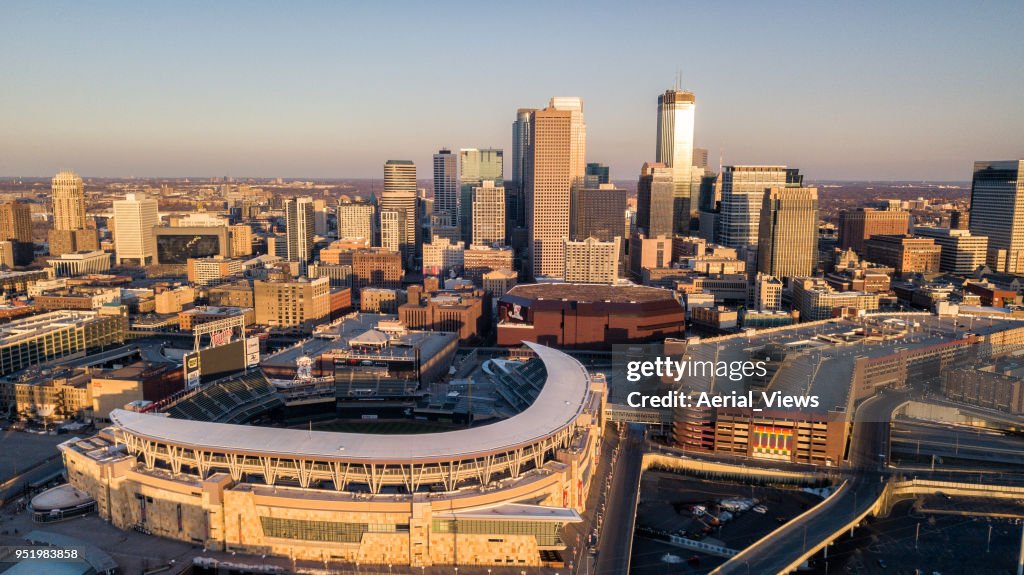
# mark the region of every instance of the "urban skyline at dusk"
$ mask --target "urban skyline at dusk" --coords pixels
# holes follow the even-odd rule
[[[241,10],[237,4],[169,10],[120,4],[85,6],[12,5],[0,26],[0,47],[7,55],[2,106],[10,111],[0,146],[0,176],[45,176],[67,166],[86,176],[189,176],[379,178],[385,159],[409,159],[424,167],[439,147],[510,148],[510,127],[518,107],[541,107],[550,95],[582,96],[589,125],[587,159],[611,165],[613,179],[631,181],[654,155],[656,95],[677,83],[696,94],[696,146],[709,149],[709,163],[800,165],[811,179],[967,181],[974,157],[1012,158],[1021,156],[1024,115],[1013,102],[1024,87],[1024,75],[1013,71],[1024,52],[1011,27],[1022,8],[1015,2],[924,11],[925,4],[873,5],[847,13],[845,7],[808,4],[770,7],[658,4],[637,11],[606,4],[523,5],[516,8],[399,5],[400,20],[373,6],[301,4],[296,8]]]

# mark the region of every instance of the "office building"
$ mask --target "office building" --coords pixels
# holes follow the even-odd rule
[[[656,161],[671,169],[674,183],[674,233],[687,233],[690,227],[691,214],[697,214],[697,199],[696,194],[699,189],[699,174],[703,171],[693,169],[693,148],[695,113],[695,96],[691,91],[669,90],[658,96],[658,113],[656,151]]]
[[[409,329],[416,330],[457,333],[461,343],[476,340],[487,330],[491,309],[484,309],[485,296],[482,290],[459,292],[443,292],[432,294],[426,297],[414,296],[417,292],[411,289],[408,293],[408,301],[398,307],[399,320]]]
[[[481,185],[473,188],[471,213],[472,221],[471,245],[505,245],[506,241],[506,200],[504,187],[495,185],[495,181],[485,180]]]
[[[34,248],[33,244],[31,208],[29,204],[17,200],[0,203],[0,241],[10,241],[11,257],[11,265],[29,265],[34,258]]]
[[[753,283],[751,285],[751,296],[749,304],[752,309],[764,312],[781,310],[781,299],[783,287],[782,281],[775,277],[760,272],[755,275]]]
[[[499,269],[486,272],[482,275],[481,282],[484,291],[493,296],[502,296],[517,284],[518,274],[514,271],[510,269]]]
[[[894,268],[897,274],[926,273],[936,273],[940,271],[941,254],[942,248],[931,238],[917,238],[901,235],[875,235],[865,241],[865,259],[871,262]]]
[[[432,242],[423,245],[423,274],[442,277],[456,276],[461,273],[463,266],[463,255],[465,251],[465,245],[462,241],[452,242],[445,238],[437,238]]]
[[[637,186],[637,200],[636,227],[638,232],[648,237],[666,236],[671,237],[674,232],[674,183],[672,170],[662,163],[656,162],[645,162],[642,167]]]
[[[1018,274],[1024,274],[1024,160],[975,162],[972,181],[970,213],[968,226],[972,234],[989,237],[988,242],[986,263],[993,271]]]
[[[49,253],[56,256],[78,251],[99,249],[99,239],[93,224],[86,215],[85,197],[82,179],[75,172],[63,171],[53,177],[51,191],[53,218],[53,226],[49,234]]]
[[[308,263],[312,257],[315,233],[314,201],[309,197],[288,198],[285,203],[286,218],[287,254],[287,260]]]
[[[571,191],[581,183],[584,177],[584,168],[586,127],[583,118],[581,98],[553,98],[547,108],[533,112],[531,119],[526,207],[529,226],[530,275],[535,278],[560,278],[564,272],[564,242],[569,236]]]
[[[672,262],[673,250],[672,235],[661,235],[654,237],[647,237],[641,234],[633,235],[630,247],[630,274],[635,281],[642,278],[644,269],[656,269],[669,268]]]
[[[111,259],[110,254],[100,250],[63,254],[59,257],[49,259],[47,263],[54,271],[54,275],[58,277],[71,277],[92,274],[100,274],[108,272],[111,267]]]
[[[588,283],[611,284],[618,280],[618,274],[621,250],[621,237],[616,236],[610,241],[601,241],[594,237],[589,237],[581,241],[565,241],[564,256],[564,278],[567,283]]]
[[[372,243],[374,239],[373,229],[374,225],[375,207],[372,203],[346,201],[339,203],[336,209],[338,230],[338,238],[343,239],[363,238]]]
[[[244,261],[240,259],[208,258],[196,258],[187,260],[187,276],[190,283],[201,286],[210,286],[232,281],[242,274]]]
[[[460,230],[460,238],[468,245],[474,242],[472,234],[473,217],[472,213],[474,188],[483,186],[483,182],[492,181],[496,187],[503,187],[503,151],[499,149],[470,149],[460,149],[459,156],[459,179],[460,193],[458,205],[458,223]]]
[[[910,216],[909,212],[901,210],[882,210],[871,208],[858,208],[854,210],[845,210],[840,213],[839,224],[839,247],[846,249],[852,249],[863,257],[865,240],[875,235],[905,235],[908,231]]]
[[[800,314],[800,320],[804,322],[822,320],[837,316],[843,310],[849,310],[858,313],[873,312],[879,310],[879,297],[878,293],[856,292],[851,291],[841,292],[833,290],[823,278],[793,278],[792,282],[793,296],[793,306]]]
[[[448,149],[440,149],[433,157],[433,198],[434,202],[433,215],[446,216],[453,219],[457,217],[459,198],[459,185],[457,166],[457,157]]]
[[[403,275],[402,256],[398,253],[392,252],[379,248],[354,251],[351,255],[352,275],[352,286],[357,292],[363,288],[372,287],[395,289],[400,289]]]
[[[758,257],[758,271],[778,278],[812,275],[816,267],[817,257],[818,198],[817,188],[770,188],[764,192],[759,224]]]
[[[765,190],[771,188],[798,187],[802,184],[802,177],[796,169],[789,169],[785,166],[724,166],[722,176],[722,193],[721,206],[718,222],[717,242],[728,247],[747,250],[756,253],[754,249],[758,243],[759,223]]]
[[[513,269],[514,253],[511,248],[504,247],[498,248],[479,245],[473,245],[466,249],[463,255],[463,278],[473,281],[475,285],[481,285],[483,275],[490,271],[502,269]]]
[[[253,234],[251,226],[247,224],[230,225],[228,229],[230,244],[230,253],[231,257],[238,257],[251,256],[253,252],[252,247]]]
[[[707,169],[709,152],[706,148],[701,148],[693,147],[692,164],[695,168]]]
[[[257,324],[273,327],[294,327],[309,331],[318,323],[326,319],[329,313],[330,286],[328,278],[317,278],[313,279],[301,278],[295,281],[266,281],[258,280],[254,282],[254,295]]]
[[[940,268],[941,272],[963,275],[973,274],[980,267],[985,265],[987,255],[988,237],[972,235],[968,229],[940,228],[921,226],[916,226],[913,231],[915,236],[929,238],[941,247]]]
[[[612,242],[616,236],[622,238],[625,232],[623,220],[626,210],[628,194],[626,190],[618,189],[612,184],[600,184],[599,188],[580,188],[572,190],[570,209],[570,238],[579,242],[591,236],[603,242]]]
[[[51,312],[16,320],[0,326],[0,376],[4,376],[37,364],[77,354],[90,352],[116,344],[123,344],[126,336],[126,320],[120,315],[89,311],[73,311],[65,310]]]
[[[397,213],[397,243],[406,268],[413,268],[421,247],[421,229],[419,215],[419,201],[416,184],[416,167],[411,161],[399,160],[389,160],[385,165],[385,176],[384,189],[378,205],[380,211],[391,211]]]
[[[159,223],[158,206],[157,200],[136,194],[127,194],[124,200],[113,201],[113,212],[116,229],[114,236],[115,241],[116,263],[120,265],[127,261],[142,266],[155,263],[157,253],[154,230]]]
[[[195,227],[158,227],[153,230],[156,247],[157,263],[163,265],[186,265],[189,258],[222,257],[230,257],[231,246],[228,227],[224,226],[197,226]]]
[[[600,163],[587,163],[585,170],[585,181],[584,186],[588,188],[598,188],[602,184],[610,184],[610,170],[608,166]]]
[[[400,252],[401,225],[400,220],[401,215],[398,211],[388,210],[382,210],[380,213],[380,247],[393,252]]]
[[[531,134],[531,117],[535,109],[522,108],[517,111],[516,118],[512,126],[512,157],[511,186],[507,191],[507,211],[509,223],[507,234],[511,238],[511,230],[515,228],[523,228],[526,224],[526,184],[528,180]]]

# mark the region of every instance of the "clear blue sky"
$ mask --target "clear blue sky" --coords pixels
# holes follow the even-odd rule
[[[49,175],[64,167],[92,176],[155,176],[380,177],[387,158],[415,160],[423,177],[430,177],[429,157],[439,147],[510,147],[510,125],[517,107],[542,107],[552,95],[582,95],[588,127],[588,160],[611,164],[614,179],[634,179],[643,161],[653,158],[657,94],[673,84],[677,68],[697,98],[697,143],[732,163],[781,163],[800,167],[809,178],[969,180],[973,160],[1024,158],[1024,2],[712,2],[592,3],[430,2],[56,2],[7,0],[0,7],[0,176]]]

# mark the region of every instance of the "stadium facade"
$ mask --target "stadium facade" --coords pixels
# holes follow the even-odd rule
[[[100,515],[122,529],[134,529],[219,550],[367,564],[539,566],[565,547],[559,535],[564,524],[580,522],[599,457],[607,391],[601,378],[592,378],[581,364],[564,353],[536,344],[528,344],[537,358],[518,374],[523,386],[541,387],[534,401],[516,415],[489,425],[427,435],[382,435],[277,429],[172,419],[165,416],[117,410],[110,415],[114,424],[91,438],[70,440],[60,446],[71,484],[96,499]]]

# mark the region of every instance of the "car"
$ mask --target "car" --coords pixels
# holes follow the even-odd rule
[[[768,510],[766,506],[762,505],[756,505],[751,509],[755,512],[761,514],[765,514]]]
[[[934,494],[948,501],[953,499],[952,498],[951,496],[941,491],[938,491]]]

